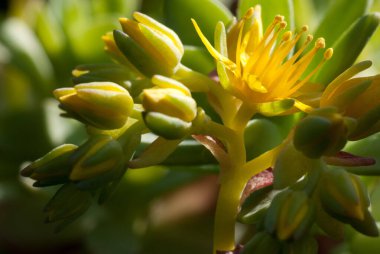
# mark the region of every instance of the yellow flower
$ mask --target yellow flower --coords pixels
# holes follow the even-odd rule
[[[219,22],[216,28],[215,43],[215,49],[202,33],[196,22],[192,20],[196,30],[204,44],[210,53],[217,61],[218,74],[220,78],[221,85],[235,96],[256,110],[260,111],[260,104],[270,102],[280,101],[286,99],[291,99],[295,102],[295,106],[303,110],[308,110],[310,107],[294,99],[297,91],[306,84],[313,74],[320,68],[322,64],[332,56],[333,50],[330,48],[325,51],[324,58],[318,66],[312,71],[308,73],[305,72],[318,50],[325,47],[325,43],[323,38],[318,38],[313,48],[306,53],[305,50],[313,39],[313,35],[308,35],[305,42],[292,56],[288,58],[303,35],[308,30],[308,26],[303,26],[301,30],[294,35],[291,31],[283,32],[287,25],[283,16],[276,16],[270,26],[263,32],[261,17],[261,7],[257,6],[254,8],[250,8],[242,19],[238,22],[226,33],[223,23]],[[306,78],[302,78],[306,74]]]

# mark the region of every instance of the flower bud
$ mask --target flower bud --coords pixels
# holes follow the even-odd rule
[[[370,203],[368,195],[364,185],[358,177],[348,173],[344,169],[335,168],[335,169],[327,171],[324,174],[321,181],[321,186],[319,194],[322,205],[326,212],[335,218],[343,222],[348,223],[364,234],[373,235],[378,231],[374,229],[374,223],[373,219],[369,213],[368,210]]]
[[[343,148],[346,143],[348,130],[345,119],[340,115],[331,110],[330,112],[326,110],[325,112],[316,112],[306,117],[296,126],[293,141],[295,148],[303,153],[307,156],[313,158],[318,158],[324,155],[334,155]]]
[[[187,122],[175,117],[172,117],[161,113],[155,112],[149,112],[143,114],[145,123],[150,130],[154,133],[167,139],[179,139],[189,134],[192,124],[191,122]]]
[[[155,133],[165,138],[172,139],[182,138],[185,135],[187,135],[192,125],[192,121],[197,117],[197,106],[195,101],[191,96],[191,92],[186,86],[175,80],[157,75],[152,78],[152,82],[158,86],[148,89],[144,89],[142,95],[142,104],[145,110],[144,116],[144,120],[147,126]]]
[[[71,88],[59,88],[54,91],[54,95],[60,102],[60,107],[66,111],[66,116],[72,117],[84,123],[100,129],[116,129],[122,127],[131,113],[133,108],[133,100],[128,91],[122,87],[112,82],[92,82],[90,83],[79,84]]]
[[[245,245],[241,254],[245,254],[254,253],[260,254],[273,253],[277,253],[281,250],[281,246],[280,242],[276,241],[271,235],[266,232],[259,232],[254,235],[254,237]]]
[[[330,170],[324,173],[321,185],[324,187],[320,189],[320,197],[323,206],[327,212],[335,217],[344,218],[353,218],[361,220],[364,218],[364,209],[369,206],[369,200],[366,196],[364,187],[358,177],[348,173],[344,170],[336,167],[336,169]]]
[[[135,12],[133,15],[135,21],[127,18],[121,18],[120,23],[124,32],[118,31],[114,31],[114,37],[116,44],[119,49],[127,58],[140,72],[149,77],[155,74],[171,75],[175,73],[178,67],[184,53],[184,49],[182,43],[176,33],[167,27],[153,19],[139,12]]]
[[[69,159],[72,153],[77,149],[77,145],[65,144],[54,149],[47,154],[41,158],[30,164],[20,172],[22,176],[29,177],[35,180],[34,186],[38,186],[39,187],[59,184],[64,183],[69,181],[68,177],[70,173],[72,166]]]
[[[312,202],[304,191],[294,191],[288,190],[279,194],[274,198],[265,218],[265,228],[270,233],[275,233],[280,240],[297,239],[303,236],[310,227],[314,220],[314,206]]]
[[[196,116],[197,110],[196,103],[193,98],[184,94],[180,91],[176,89],[169,88],[163,89],[158,88],[158,89],[152,88],[154,89],[145,89],[143,92],[143,99],[142,103],[146,111],[151,112],[158,112],[170,116],[178,118],[186,122],[191,122]]]
[[[58,231],[68,224],[81,215],[90,207],[91,203],[92,196],[90,192],[86,191],[82,191],[78,189],[75,185],[71,183],[67,183],[60,188],[55,194],[45,207],[44,211],[47,215],[46,222],[61,222],[55,230]]]
[[[118,170],[120,166],[124,161],[123,150],[119,142],[115,140],[110,136],[104,135],[97,135],[91,137],[88,141],[78,148],[71,158],[74,162],[74,166],[69,177],[71,181],[79,181],[84,180],[98,176],[114,170]]]

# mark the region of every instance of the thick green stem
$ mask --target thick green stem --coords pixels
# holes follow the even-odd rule
[[[215,218],[214,237],[214,254],[217,251],[232,251],[235,247],[235,225],[236,219],[239,209],[241,196],[247,182],[241,176],[243,166],[246,161],[244,139],[244,132],[236,130],[234,139],[228,145],[228,151],[230,162],[230,168],[226,168],[221,174],[219,195],[218,198]]]
[[[240,202],[241,195],[245,187],[246,183],[239,180],[239,178],[233,176],[230,178],[225,178],[226,180],[221,184],[218,197],[215,217],[214,238],[214,254],[217,251],[229,251],[234,250],[235,246],[235,224]]]

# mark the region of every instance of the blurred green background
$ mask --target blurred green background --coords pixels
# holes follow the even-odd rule
[[[208,74],[215,66],[191,27],[188,17],[199,17],[207,35],[211,37],[217,20],[229,21],[232,17],[228,10],[235,11],[238,2],[230,0],[219,1],[203,0],[49,0],[1,0],[0,20],[0,253],[111,253],[150,253],[211,253],[213,215],[217,186],[217,178],[213,170],[197,170],[189,172],[180,167],[173,171],[163,167],[153,167],[143,171],[128,171],[114,196],[103,206],[94,205],[80,220],[58,234],[54,234],[52,225],[44,224],[43,208],[56,189],[52,188],[42,190],[31,187],[31,183],[19,177],[19,170],[25,162],[34,160],[43,155],[55,146],[64,143],[81,143],[85,138],[85,130],[75,121],[60,118],[56,103],[52,98],[51,91],[56,87],[71,86],[71,72],[78,64],[110,62],[110,58],[103,52],[102,34],[118,27],[118,17],[130,17],[133,11],[139,10],[154,17],[175,30],[187,46],[183,62],[191,68]],[[294,0],[295,26],[309,24],[312,32],[316,30],[320,21],[334,1],[324,0]],[[339,246],[335,253],[372,253],[380,248],[380,241],[351,234],[352,241]],[[380,31],[377,31],[358,59],[371,59],[375,63],[367,74],[380,73]],[[360,143],[350,144],[348,149],[379,158],[380,135],[376,135]],[[380,186],[372,178],[371,183],[374,198],[380,195]],[[372,11],[380,11],[380,0],[374,0],[369,6]],[[380,221],[380,208],[378,204],[373,208],[376,218]],[[211,15],[209,8],[198,8],[203,5],[210,6],[218,10]],[[371,252],[364,251],[363,247],[374,248]],[[195,6],[195,8],[181,8],[181,6]],[[241,1],[248,4],[256,1]]]

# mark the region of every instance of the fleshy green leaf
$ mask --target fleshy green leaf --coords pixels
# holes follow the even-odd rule
[[[353,64],[378,26],[380,22],[380,16],[378,12],[373,14],[369,14],[362,17],[353,24],[339,39],[332,47],[334,48],[334,55],[329,61],[325,63],[323,67],[317,74],[313,80],[325,84],[327,84],[346,69]]]
[[[244,137],[245,135],[245,143],[247,154],[248,159],[252,159],[265,152],[271,149],[280,144],[284,137],[281,134],[281,130],[274,123],[267,119],[262,119],[255,119],[249,122],[245,130]]]
[[[327,47],[329,47],[338,39],[340,35],[346,31],[348,27],[352,24],[359,18],[367,12],[369,5],[370,0],[357,0],[348,2],[347,0],[334,0],[321,21],[318,27],[314,33],[315,38],[321,37],[325,38]]]
[[[195,45],[201,46],[202,44],[193,27],[190,20],[192,18],[196,20],[207,38],[212,42],[213,40],[214,29],[218,21],[222,21],[226,25],[230,23],[233,17],[230,11],[223,4],[216,0],[182,0],[180,1],[166,0],[164,6],[164,16],[166,17],[167,25],[176,31],[184,44]]]
[[[215,67],[214,61],[212,57],[210,55],[207,50],[202,47],[192,46],[185,46],[185,51],[183,57],[181,61],[184,65],[196,71],[206,74],[210,73]]]
[[[316,19],[318,15],[312,0],[293,0],[294,6],[294,12],[298,15],[294,15],[295,23],[295,27],[299,28],[300,27],[304,25],[308,25],[311,27],[315,27]]]
[[[49,86],[53,76],[53,71],[51,63],[43,48],[35,35],[25,23],[18,19],[12,18],[3,23],[0,29],[0,39],[3,43],[10,51],[14,63],[28,75],[38,91],[49,93]]]

